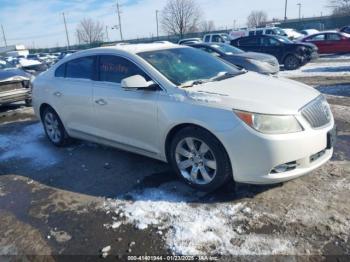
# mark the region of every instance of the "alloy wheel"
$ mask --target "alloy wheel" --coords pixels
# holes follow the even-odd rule
[[[200,140],[193,137],[188,137],[183,139],[177,144],[175,153],[175,157],[178,169],[180,170],[182,176],[189,181],[195,184],[201,185],[205,185],[211,183],[216,176],[217,168],[217,162],[213,153],[209,146],[204,142]]]
[[[55,143],[59,143],[62,137],[62,133],[59,127],[59,121],[57,117],[52,113],[51,112],[47,112],[45,115],[44,122],[45,128],[49,137],[51,141]]]

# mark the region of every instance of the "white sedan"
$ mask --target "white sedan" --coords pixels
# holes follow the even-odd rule
[[[192,186],[205,191],[213,190],[221,186],[230,179],[239,182],[258,184],[266,184],[282,182],[304,175],[327,162],[332,157],[335,134],[334,120],[328,104],[323,96],[313,88],[291,80],[242,71],[227,63],[208,54],[192,48],[168,43],[152,43],[154,44],[124,45],[86,50],[74,54],[60,61],[47,71],[36,78],[33,84],[33,103],[36,114],[42,121],[48,139],[57,146],[64,146],[73,138],[83,139],[115,147],[161,160],[170,163],[178,175],[186,182]]]

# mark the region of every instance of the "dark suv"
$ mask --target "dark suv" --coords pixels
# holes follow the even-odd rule
[[[294,42],[284,37],[280,36],[264,35],[259,36],[254,36],[242,37],[231,41],[231,45],[238,47],[244,51],[248,51],[264,53],[270,54],[276,57],[281,65],[283,63],[285,70],[293,70],[298,68],[304,65],[309,62],[309,61],[318,57],[317,48],[315,45],[307,43],[300,43]]]

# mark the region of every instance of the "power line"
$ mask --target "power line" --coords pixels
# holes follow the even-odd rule
[[[66,21],[65,14],[64,12],[62,13],[65,29],[67,41],[67,49],[69,49],[70,45],[69,37]]]
[[[5,47],[7,47],[7,42],[4,30],[3,25],[1,25],[2,32],[3,36],[4,44],[5,42]]]

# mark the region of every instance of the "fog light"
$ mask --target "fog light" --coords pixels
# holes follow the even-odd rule
[[[275,167],[271,172],[272,174],[281,173],[289,171],[296,169],[297,165],[296,161],[292,161],[294,162],[289,162]]]

